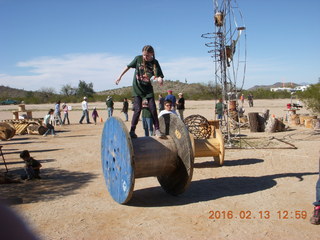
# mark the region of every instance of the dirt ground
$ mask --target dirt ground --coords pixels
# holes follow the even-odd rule
[[[22,199],[23,203],[10,205],[24,219],[41,239],[192,239],[318,239],[320,228],[309,223],[315,197],[315,185],[318,178],[319,163],[320,133],[303,127],[292,127],[289,131],[277,133],[252,133],[244,129],[241,134],[255,139],[256,149],[226,149],[224,166],[219,167],[214,164],[211,157],[195,158],[192,182],[187,191],[178,197],[170,196],[163,191],[155,177],[136,179],[133,197],[127,205],[121,205],[115,202],[109,194],[102,173],[100,152],[103,123],[93,124],[78,124],[81,115],[80,104],[71,104],[73,109],[70,113],[71,125],[56,126],[58,136],[18,135],[8,141],[0,141],[10,173],[18,173],[24,166],[18,154],[23,150],[28,149],[34,158],[42,163],[42,179],[18,184],[0,184],[0,198],[13,200],[17,198]],[[286,105],[291,100],[255,100],[253,109],[246,106],[246,112],[261,112],[267,108],[277,117],[284,117]],[[214,101],[186,101],[185,115],[198,114],[213,120]],[[43,117],[52,105],[26,105],[26,110],[33,110],[33,117]],[[0,120],[12,118],[11,110],[16,110],[17,106],[0,106]],[[104,121],[108,115],[104,103],[89,103],[90,108],[96,107]],[[116,103],[114,116],[124,117],[120,112],[122,103]],[[142,125],[140,121],[137,130],[138,136],[143,136]],[[1,160],[0,171],[5,170]],[[308,113],[304,107],[300,112]],[[126,122],[127,128],[131,124]]]

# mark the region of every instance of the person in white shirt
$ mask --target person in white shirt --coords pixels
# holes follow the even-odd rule
[[[158,117],[159,119],[162,115],[167,114],[173,114],[177,115],[176,111],[172,108],[173,104],[172,101],[168,100],[167,99],[164,103],[164,110],[163,110],[159,113]]]
[[[89,115],[88,108],[87,97],[84,97],[82,103],[82,107],[83,113],[79,122],[81,125],[82,123],[82,122],[86,116],[86,118],[87,124],[90,124]]]
[[[54,110],[52,109],[50,109],[48,113],[44,118],[44,125],[47,129],[47,130],[44,134],[43,136],[47,136],[51,131],[51,133],[53,136],[56,135],[54,129],[54,128],[51,123],[52,123],[52,117],[54,113]]]

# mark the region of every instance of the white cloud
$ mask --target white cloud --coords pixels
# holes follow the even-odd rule
[[[133,69],[126,73],[122,79],[121,83],[117,86],[114,82],[128,63],[132,60],[134,56],[116,56],[106,53],[98,53],[96,54],[71,54],[54,57],[41,57],[17,63],[20,73],[22,69],[26,72],[20,75],[0,74],[0,84],[6,86],[28,90],[38,90],[44,87],[54,88],[58,93],[63,85],[69,84],[75,87],[78,86],[79,80],[83,80],[88,83],[92,81],[95,91],[99,91],[132,85]],[[209,57],[189,57],[164,60],[165,59],[159,59],[160,64],[164,73],[166,79],[183,81],[187,79],[189,83],[214,81],[214,64],[211,58]],[[284,79],[289,81],[288,73],[292,74],[292,70],[276,59],[267,59],[251,60],[247,64],[247,71],[245,83],[245,88],[259,84],[270,84]]]
[[[114,83],[116,79],[124,67],[131,59],[119,56],[114,56],[107,54],[72,54],[59,57],[44,57],[33,59],[29,61],[19,62],[16,66],[27,69],[26,74],[22,75],[14,75],[0,74],[0,81],[2,85],[19,88],[23,88],[27,90],[37,90],[43,87],[52,87],[59,91],[63,85],[70,84],[73,86],[77,86],[80,80],[86,81],[87,83],[92,82],[94,86],[94,89],[98,91],[117,87]],[[123,84],[129,85],[131,82],[129,77],[123,77]]]
[[[25,68],[25,74],[21,75],[16,75],[0,74],[0,82],[2,85],[29,90],[37,90],[43,87],[53,87],[58,93],[62,86],[66,84],[77,86],[80,80],[86,81],[87,83],[92,82],[95,90],[98,91],[125,86],[129,86],[132,84],[133,70],[131,70],[123,77],[119,86],[114,85],[115,81],[125,67],[134,57],[116,56],[108,54],[70,54],[56,57],[41,57],[30,60],[17,63],[17,65],[20,69]],[[209,58],[185,58],[181,59],[177,59],[165,62],[159,60],[160,64],[165,75],[165,79],[184,81],[185,77],[190,82],[205,82],[213,78],[213,64]]]

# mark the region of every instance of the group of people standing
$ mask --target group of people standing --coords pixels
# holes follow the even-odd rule
[[[172,94],[172,90],[168,90],[168,95],[164,98],[161,93],[159,96],[158,103],[158,112],[159,110],[158,118],[165,114],[174,114],[180,117],[181,120],[183,120],[183,112],[185,108],[185,101],[182,93],[179,93],[179,99],[180,100],[176,101],[176,97]],[[148,102],[146,98],[142,103],[142,119],[143,127],[145,132],[145,136],[152,136],[153,134],[153,120],[151,112],[149,111]],[[179,113],[175,112],[177,108]]]
[[[249,95],[247,97],[248,102],[249,106],[249,107],[253,107],[253,96],[250,92]],[[243,108],[244,104],[245,98],[244,94],[241,94],[240,99],[242,106]]]
[[[164,98],[160,93],[158,101],[158,109],[159,113],[158,118],[164,114],[168,113],[172,113],[178,115],[183,121],[183,114],[185,107],[185,101],[182,93],[177,94],[179,97],[177,101],[176,98],[172,93],[172,90],[168,90],[168,95]],[[141,118],[144,131],[146,136],[154,136],[154,122],[152,112],[150,111],[149,102],[147,98],[143,98],[141,105]],[[114,108],[114,103],[112,97],[108,96],[106,100],[107,109],[108,113],[108,117],[112,117]],[[127,98],[123,98],[123,104],[121,112],[124,114],[125,122],[129,120],[128,114],[129,108],[129,103]],[[135,107],[136,105],[133,97],[132,104],[133,105],[132,109],[135,113]],[[176,111],[177,108],[178,114]],[[167,107],[170,106],[170,108]]]
[[[165,110],[165,101],[170,101],[172,105],[172,109],[180,118],[182,120],[184,119],[185,101],[184,96],[183,98],[183,93],[180,92],[178,95],[178,100],[176,100],[176,97],[172,94],[172,90],[168,90],[167,92],[168,94],[164,99],[161,93],[159,96],[159,112],[162,112],[160,111]],[[178,110],[178,113],[175,111]]]
[[[54,126],[52,125],[58,124],[63,125],[67,123],[68,124],[70,124],[69,115],[68,113],[70,108],[66,103],[63,103],[62,108],[60,108],[60,104],[61,104],[60,100],[56,102],[54,109],[50,109],[44,118],[44,125],[47,129],[43,136],[46,136],[51,133],[51,135],[56,135],[55,133]],[[63,119],[62,121],[61,114],[61,110],[63,111],[64,115]]]
[[[223,99],[221,97],[216,104],[215,107],[215,114],[217,115],[217,119],[220,120],[224,119],[223,118],[223,116],[226,110],[227,105],[223,103]],[[239,99],[241,103],[241,108],[239,105],[239,112],[244,112],[244,105],[245,97],[242,93]],[[249,107],[253,107],[253,96],[250,92],[247,98]]]

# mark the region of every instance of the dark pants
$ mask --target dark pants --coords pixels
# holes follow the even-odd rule
[[[69,117],[68,116],[68,112],[65,112],[64,114],[64,118],[62,123],[65,124],[66,119],[67,121],[67,123],[70,124]]]
[[[55,134],[54,127],[50,124],[46,124],[47,130],[44,135],[45,135],[45,136],[51,132],[53,136]]]
[[[316,184],[316,202],[314,202],[315,207],[316,206],[320,206],[320,175],[319,178]]]
[[[134,99],[134,113],[132,118],[131,127],[131,131],[135,131],[136,127],[136,126],[138,123],[140,115],[142,108],[142,98],[138,96],[135,96]],[[148,106],[152,116],[155,129],[156,130],[160,129],[159,128],[159,122],[155,103],[154,98],[148,98]]]
[[[89,117],[88,110],[83,110],[83,113],[79,122],[79,123],[83,123],[82,122],[84,119],[85,117],[88,124],[90,121],[89,122]]]
[[[40,170],[38,169],[34,169],[30,166],[26,167],[25,166],[26,178],[30,179],[39,178],[40,178],[39,173],[40,175]]]

